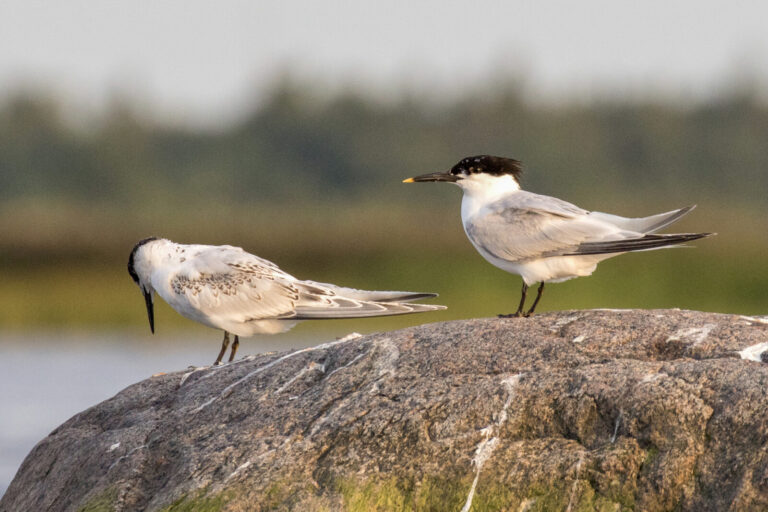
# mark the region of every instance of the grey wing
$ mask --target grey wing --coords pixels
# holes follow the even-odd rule
[[[525,191],[519,191],[512,197],[498,201],[492,206],[496,209],[519,208],[544,212],[561,217],[571,217],[589,214],[590,212],[566,201],[554,197],[537,194]]]
[[[563,255],[575,253],[582,243],[610,239],[621,239],[636,236],[636,233],[626,231],[612,224],[592,216],[585,210],[561,200],[535,194],[517,194],[512,198],[491,204],[469,220],[465,225],[467,235],[475,245],[496,258],[513,262],[521,262],[535,258]]]
[[[200,246],[187,263],[181,266],[171,278],[171,286],[176,296],[183,296],[190,306],[209,317],[224,321],[239,322],[261,319],[290,317],[293,313],[299,294],[294,278],[281,270],[273,263],[246,252],[240,248],[228,246]]]

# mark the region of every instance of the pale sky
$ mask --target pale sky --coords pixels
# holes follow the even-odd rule
[[[381,1],[303,0],[265,1],[221,0],[113,1],[103,0],[0,0],[0,98],[24,84],[59,93],[85,107],[96,108],[117,93],[142,99],[155,114],[206,123],[230,118],[267,88],[279,73],[288,71],[331,87],[365,86],[386,97],[406,88],[451,95],[514,73],[522,77],[532,93],[542,99],[589,98],[626,94],[640,96],[658,92],[680,98],[705,98],[727,87],[735,77],[750,70],[765,86],[768,69],[768,3],[756,1],[654,0],[639,2],[609,0],[491,1],[454,2],[442,0]]]

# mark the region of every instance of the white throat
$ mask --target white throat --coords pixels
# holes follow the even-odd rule
[[[519,191],[520,187],[519,183],[510,175],[495,176],[487,174],[473,174],[457,182],[457,185],[463,189],[464,195],[463,195],[461,212],[463,221],[470,218],[486,205],[495,201],[509,194]]]

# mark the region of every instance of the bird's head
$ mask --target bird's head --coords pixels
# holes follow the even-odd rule
[[[135,245],[130,254],[128,264],[128,271],[133,280],[139,287],[144,297],[151,331],[154,333],[154,322],[153,301],[154,289],[151,284],[150,279],[152,268],[151,242],[159,240],[153,236],[140,241]]]
[[[519,179],[522,173],[522,163],[515,159],[485,155],[479,155],[462,159],[448,171],[440,171],[417,176],[404,180],[405,183],[420,182],[448,182],[456,184],[466,191],[470,191],[477,188],[483,188],[503,186],[506,188],[519,189],[520,185]]]

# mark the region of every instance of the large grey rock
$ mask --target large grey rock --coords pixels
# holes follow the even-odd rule
[[[527,319],[484,319],[441,323],[327,343],[312,349],[247,358],[230,365],[152,377],[73,417],[32,449],[0,504],[1,511],[93,510],[571,510],[680,510],[685,511],[768,510],[768,365],[761,362],[761,351],[768,347],[768,319],[674,310],[633,311],[574,311],[544,314]]]

